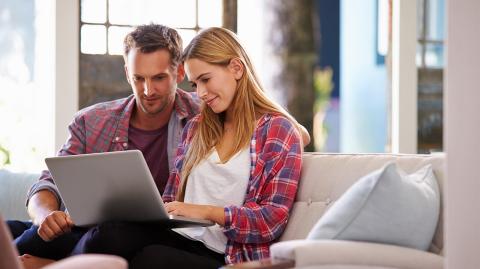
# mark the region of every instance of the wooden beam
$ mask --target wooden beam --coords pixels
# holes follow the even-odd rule
[[[222,18],[223,18],[222,24],[224,28],[230,29],[232,31],[236,33],[237,31],[237,0],[223,0],[223,14]]]
[[[392,109],[391,118],[392,128],[391,133],[393,153],[417,153],[417,69],[415,60],[417,43],[417,20],[416,1],[393,1],[392,36]]]

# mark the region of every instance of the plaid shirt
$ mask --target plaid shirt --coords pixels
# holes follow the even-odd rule
[[[244,203],[242,207],[224,206],[225,220],[224,233],[228,239],[225,251],[225,260],[227,264],[235,263],[252,260],[257,260],[269,257],[269,247],[284,231],[297,190],[300,175],[302,159],[301,158],[302,148],[299,134],[293,124],[283,116],[266,114],[260,120],[251,139],[250,148],[251,159],[250,176]],[[174,201],[180,181],[180,174],[186,152],[201,118],[197,116],[188,123],[184,129],[181,144],[178,149],[174,168],[171,174],[162,198],[167,202]]]
[[[128,97],[108,102],[100,103],[83,109],[76,114],[73,121],[68,128],[69,132],[69,136],[66,142],[57,154],[58,156],[117,151],[122,151],[128,149],[128,132],[131,114],[135,105],[135,97],[132,95]],[[195,95],[177,88],[175,99],[174,109],[168,124],[168,146],[167,150],[170,170],[172,169],[177,147],[179,143],[184,125],[199,112],[199,98]],[[38,181],[31,187],[27,195],[27,204],[32,195],[42,190],[47,189],[56,195],[58,201],[61,206],[61,210],[65,209],[59,195],[58,189],[54,184],[50,172],[45,170]]]

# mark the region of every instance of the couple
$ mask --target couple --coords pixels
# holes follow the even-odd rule
[[[51,261],[33,256],[57,260],[72,254],[91,253],[105,253],[118,255],[128,259],[132,268],[157,268],[168,267],[217,268],[223,265],[269,257],[269,245],[281,235],[286,225],[290,210],[296,194],[301,167],[302,140],[309,143],[308,132],[284,110],[265,95],[248,56],[233,33],[223,28],[209,28],[198,34],[182,52],[182,41],[176,30],[160,25],[151,24],[138,27],[126,36],[124,42],[125,72],[134,94],[127,98],[99,104],[79,111],[69,127],[70,136],[58,154],[65,155],[133,149],[141,149],[170,214],[211,220],[217,225],[206,228],[163,229],[154,225],[114,222],[101,224],[89,229],[76,227],[68,215],[49,173],[45,171],[39,181],[30,188],[27,200],[27,209],[34,223],[8,221],[19,252],[25,265],[34,267]],[[197,95],[176,88],[186,74]]]

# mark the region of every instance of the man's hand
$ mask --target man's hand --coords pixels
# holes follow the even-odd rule
[[[44,241],[50,241],[63,234],[70,232],[72,226],[74,225],[71,219],[65,212],[59,211],[59,204],[54,194],[48,190],[41,190],[33,195],[30,199],[28,206],[28,212],[35,225],[39,226],[37,233]]]
[[[220,207],[205,205],[190,204],[176,201],[165,204],[165,207],[168,213],[174,215],[183,216],[191,218],[204,219],[213,221],[217,223],[222,226],[224,225],[224,211],[223,207]]]
[[[65,212],[61,211],[53,211],[50,213],[38,223],[39,228],[37,232],[40,237],[45,241],[50,241],[62,235],[70,232],[74,224],[70,217]]]

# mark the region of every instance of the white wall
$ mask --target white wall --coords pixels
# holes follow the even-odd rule
[[[480,269],[480,257],[479,253],[480,237],[480,174],[478,168],[480,164],[480,64],[480,33],[478,29],[480,25],[480,0],[447,0],[447,37],[446,41],[447,57],[447,63],[445,71],[445,107],[446,128],[445,137],[445,146],[447,154],[446,211],[446,269]]]
[[[392,30],[392,76],[391,119],[391,151],[394,153],[417,153],[417,131],[418,127],[417,120],[417,97],[418,93],[417,72],[417,68],[415,60],[417,48],[417,25],[421,25],[417,21],[417,1],[393,1]]]
[[[68,136],[67,127],[73,118],[73,116],[78,109],[79,73],[79,0],[55,0],[56,10],[56,25],[55,30],[56,34],[55,43],[55,103],[54,107],[55,129],[54,137],[55,141],[55,150],[59,150]]]

